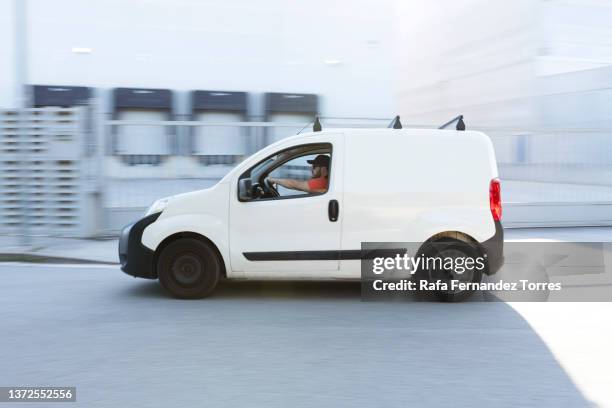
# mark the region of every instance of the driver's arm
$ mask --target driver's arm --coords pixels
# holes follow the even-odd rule
[[[308,184],[308,181],[291,179],[287,179],[268,177],[269,182],[278,184],[286,188],[297,190],[305,192],[310,193],[311,191]]]

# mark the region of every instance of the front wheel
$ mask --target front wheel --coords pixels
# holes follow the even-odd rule
[[[171,295],[178,298],[187,299],[203,298],[211,294],[217,285],[221,275],[222,266],[217,254],[211,246],[194,238],[180,238],[167,245],[162,251],[158,259],[157,270],[160,283]]]

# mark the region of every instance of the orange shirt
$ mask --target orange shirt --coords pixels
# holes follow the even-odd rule
[[[308,186],[311,191],[320,192],[326,191],[328,187],[328,178],[324,177],[321,177],[317,178],[313,178],[308,181]]]

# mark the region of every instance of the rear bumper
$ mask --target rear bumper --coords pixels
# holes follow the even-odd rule
[[[142,243],[142,235],[145,228],[157,220],[161,213],[159,212],[145,217],[124,227],[121,232],[119,242],[119,258],[122,271],[131,276],[152,279],[157,279],[157,274],[154,263],[154,251],[146,247]]]
[[[504,234],[502,225],[500,221],[495,221],[495,233],[493,237],[481,243],[488,261],[488,265],[487,274],[490,275],[494,274],[500,269],[504,262],[503,246],[504,238]]]

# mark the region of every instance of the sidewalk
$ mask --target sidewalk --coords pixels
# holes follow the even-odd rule
[[[549,241],[572,242],[612,242],[612,227],[560,227],[556,228],[512,228],[504,230],[504,237],[506,242],[513,241]]]
[[[104,240],[44,237],[32,237],[29,246],[23,246],[20,242],[22,237],[0,236],[0,261],[48,262],[61,263],[109,263],[118,264],[118,239],[110,239]]]
[[[67,263],[107,263],[118,264],[118,239],[101,240],[42,237],[32,237],[30,246],[26,247],[20,244],[20,237],[0,236],[0,261],[44,262]],[[612,227],[569,227],[565,228],[537,228],[505,229],[505,241],[552,241],[575,242],[612,242]]]

